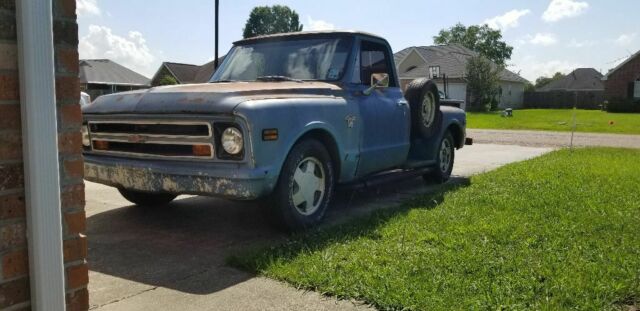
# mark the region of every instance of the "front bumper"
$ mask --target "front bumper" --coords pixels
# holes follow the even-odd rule
[[[251,200],[266,196],[275,188],[276,179],[268,175],[269,169],[255,169],[245,167],[241,164],[171,161],[143,160],[91,155],[85,154],[85,180],[116,187],[149,192],[166,192],[178,194],[189,194],[221,197],[238,200]]]

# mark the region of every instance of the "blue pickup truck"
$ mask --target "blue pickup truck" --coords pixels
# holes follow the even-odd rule
[[[465,145],[466,112],[458,108],[441,105],[437,85],[429,79],[418,79],[409,84],[405,92],[401,90],[391,48],[385,39],[368,33],[333,31],[328,32],[304,32],[263,36],[237,41],[209,82],[204,84],[168,86],[102,96],[83,108],[84,119],[83,138],[86,180],[116,187],[127,200],[142,206],[165,205],[180,194],[216,196],[237,200],[267,199],[274,219],[286,230],[301,230],[319,224],[332,200],[335,188],[340,185],[365,185],[398,177],[420,176],[439,183],[449,179],[453,167],[455,150]]]

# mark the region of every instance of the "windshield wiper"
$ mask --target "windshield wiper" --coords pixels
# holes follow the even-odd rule
[[[293,78],[285,76],[277,75],[270,75],[266,76],[261,76],[256,78],[257,81],[286,81],[303,82],[303,80]]]
[[[214,81],[209,82],[211,83],[221,83],[236,82],[236,80],[216,80]]]

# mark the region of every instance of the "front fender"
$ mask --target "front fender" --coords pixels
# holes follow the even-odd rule
[[[357,163],[358,141],[357,130],[347,127],[347,123],[344,119],[349,112],[347,100],[341,97],[330,99],[276,99],[253,101],[248,104],[241,104],[235,113],[245,119],[249,125],[252,144],[252,162],[258,167],[262,168],[269,179],[276,181],[287,156],[295,144],[307,134],[321,132],[334,141],[338,161],[337,166],[341,168],[338,177],[338,181],[344,181],[352,177]],[[261,132],[266,129],[278,129],[278,141],[263,141]]]

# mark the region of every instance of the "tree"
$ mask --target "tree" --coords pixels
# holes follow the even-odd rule
[[[460,23],[448,29],[441,30],[438,35],[433,37],[434,44],[459,44],[479,53],[488,59],[500,66],[505,66],[507,60],[511,58],[513,48],[507,44],[502,40],[502,35],[500,30],[495,30],[486,25],[479,26],[475,25],[467,27]]]
[[[469,104],[468,109],[472,111],[489,111],[497,108],[497,96],[500,94],[499,75],[503,67],[495,66],[486,58],[482,56],[474,56],[468,60],[465,71],[465,79],[467,83],[467,87],[471,94],[471,101]]]
[[[178,84],[178,82],[173,76],[166,74],[168,75],[165,75],[161,78],[160,78],[158,82],[158,86],[173,85]]]
[[[536,88],[535,85],[530,82],[527,81],[525,84],[525,92],[535,92]]]
[[[544,87],[546,85],[554,81],[561,79],[565,77],[565,75],[560,72],[557,72],[551,77],[542,76],[536,79],[535,83],[535,87],[538,88]]]
[[[250,15],[243,30],[243,37],[248,38],[261,35],[302,31],[303,27],[299,22],[299,17],[297,13],[286,6],[278,5],[272,6],[259,6],[254,8],[250,14]]]

